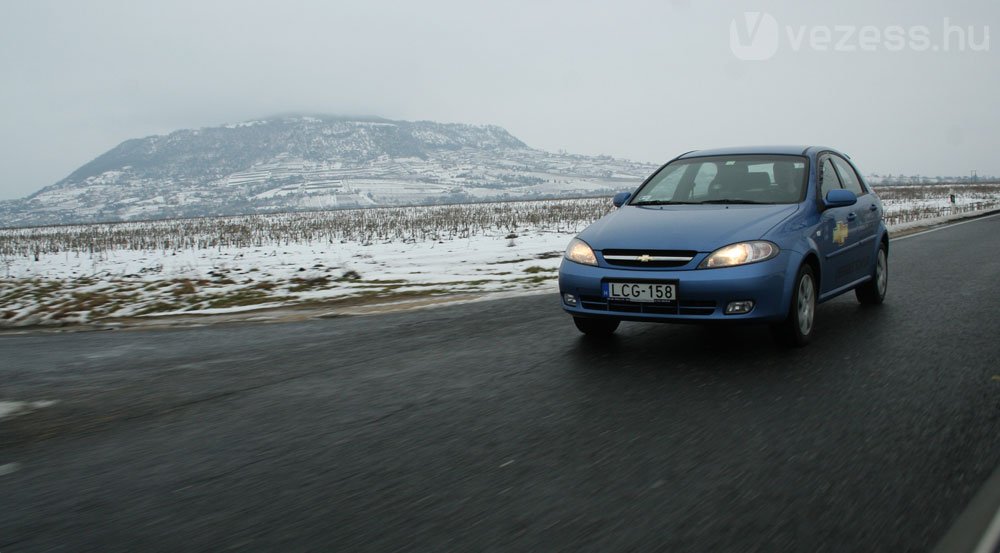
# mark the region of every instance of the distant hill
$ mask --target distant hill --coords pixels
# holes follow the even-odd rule
[[[404,205],[506,199],[552,197],[612,192],[632,187],[656,168],[652,165],[610,158],[553,153],[530,148],[501,127],[386,120],[378,117],[288,116],[238,123],[128,140],[83,166],[64,179],[24,199],[0,202],[0,227],[253,213],[289,210],[327,209],[382,205]]]

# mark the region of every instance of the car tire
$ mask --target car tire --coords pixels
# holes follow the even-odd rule
[[[776,339],[783,344],[796,347],[800,347],[809,343],[813,333],[816,307],[817,289],[813,270],[809,264],[803,264],[797,273],[790,303],[789,313],[784,321],[773,326],[772,330]]]
[[[620,320],[614,319],[604,319],[577,317],[573,317],[574,324],[580,332],[590,337],[608,337],[613,334],[620,324]]]
[[[888,262],[886,246],[881,244],[878,251],[875,266],[873,270],[872,278],[855,289],[855,294],[858,301],[863,305],[878,305],[883,303],[887,289],[888,281]]]

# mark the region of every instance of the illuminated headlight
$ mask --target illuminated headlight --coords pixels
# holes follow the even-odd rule
[[[766,241],[752,241],[729,245],[715,251],[701,262],[698,269],[729,267],[765,261],[778,255],[779,249],[777,245]]]
[[[597,260],[593,250],[588,244],[578,238],[574,238],[569,244],[565,253],[565,258],[571,261],[582,264],[597,266]]]

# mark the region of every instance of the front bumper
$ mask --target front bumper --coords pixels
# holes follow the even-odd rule
[[[563,259],[559,273],[559,286],[562,306],[567,313],[580,317],[605,317],[625,320],[671,322],[777,322],[786,318],[790,301],[791,287],[798,266],[788,251],[782,251],[776,258],[763,262],[730,268],[673,270],[629,269],[582,265]],[[666,303],[650,303],[619,301],[609,301],[603,296],[602,285],[607,279],[632,282],[659,281],[677,282],[678,301]],[[754,301],[754,308],[746,314],[724,314],[729,302]],[[572,294],[577,300],[576,305],[567,304],[565,294]]]

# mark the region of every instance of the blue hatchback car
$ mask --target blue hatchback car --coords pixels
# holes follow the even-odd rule
[[[611,335],[622,320],[657,322],[750,322],[771,324],[777,339],[792,345],[806,345],[813,333],[816,305],[853,289],[861,304],[882,304],[887,289],[889,238],[883,219],[883,205],[847,156],[831,148],[812,146],[782,146],[716,149],[685,153],[664,165],[632,192],[617,193],[613,203],[618,209],[588,227],[569,243],[558,274],[562,305],[581,332],[593,336]]]

